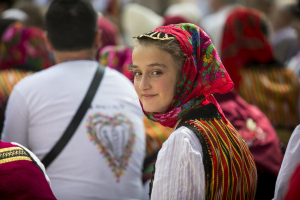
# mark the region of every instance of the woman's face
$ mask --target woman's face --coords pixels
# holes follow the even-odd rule
[[[178,72],[178,68],[171,54],[158,48],[154,46],[147,46],[139,45],[134,48],[132,56],[133,65],[134,81],[134,86],[139,98],[143,105],[144,110],[148,112],[155,112],[164,113],[173,100],[177,78]]]

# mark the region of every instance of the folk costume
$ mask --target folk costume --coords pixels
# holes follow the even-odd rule
[[[273,126],[277,128],[287,128],[292,130],[300,123],[297,110],[299,109],[298,100],[300,92],[300,85],[297,77],[294,72],[275,62],[271,46],[267,39],[268,27],[263,15],[254,10],[242,7],[238,7],[231,11],[227,18],[223,34],[222,49],[222,61],[234,83],[235,87],[239,93],[248,103],[256,105],[270,120]]]
[[[31,200],[40,199],[54,200],[56,199],[51,190],[50,185],[50,181],[46,173],[43,165],[35,155],[26,148],[16,143],[8,143],[0,141],[0,174],[1,178],[0,183],[0,195],[1,199],[33,199]]]
[[[252,156],[245,142],[225,117],[218,103],[212,95],[214,93],[224,93],[228,92],[233,88],[233,84],[220,59],[208,35],[200,28],[193,24],[174,24],[172,25],[159,27],[153,31],[137,37],[139,39],[145,37],[162,40],[177,40],[183,52],[186,56],[186,60],[182,69],[181,76],[176,86],[175,95],[173,100],[164,114],[148,112],[144,111],[145,115],[150,119],[163,125],[176,129],[170,136],[164,144],[158,155],[153,174],[153,179],[150,185],[150,194],[152,199],[254,199],[256,188],[256,181],[257,177],[255,164]],[[181,120],[177,127],[174,125]]]

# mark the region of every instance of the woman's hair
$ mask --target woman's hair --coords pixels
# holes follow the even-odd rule
[[[141,37],[143,38],[136,39],[134,43],[134,48],[139,45],[148,46],[154,46],[158,48],[171,54],[178,68],[178,72],[177,79],[179,79],[186,57],[186,56],[181,49],[181,48],[178,41],[176,39],[170,40],[161,40],[153,39],[146,37]]]

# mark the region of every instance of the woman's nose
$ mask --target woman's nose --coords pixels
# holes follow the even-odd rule
[[[151,88],[150,81],[149,77],[147,76],[143,76],[141,80],[139,85],[139,89],[143,91],[147,90]]]

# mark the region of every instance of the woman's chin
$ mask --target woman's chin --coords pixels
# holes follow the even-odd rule
[[[149,112],[153,112],[163,114],[165,113],[165,109],[162,109],[150,107],[145,106],[143,107],[144,111]]]

